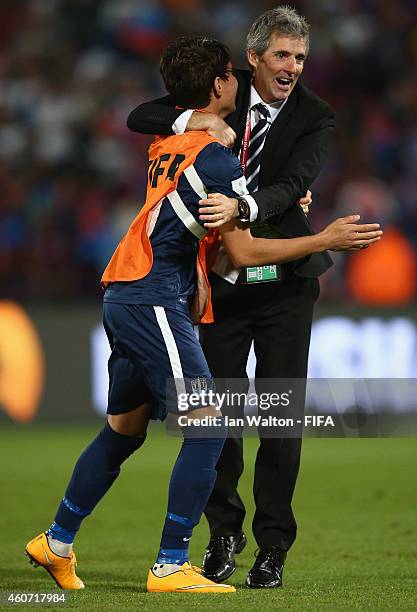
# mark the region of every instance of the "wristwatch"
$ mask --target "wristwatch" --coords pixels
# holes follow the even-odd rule
[[[238,202],[238,219],[244,222],[248,222],[250,219],[250,207],[247,201],[244,197],[239,197],[237,198]]]

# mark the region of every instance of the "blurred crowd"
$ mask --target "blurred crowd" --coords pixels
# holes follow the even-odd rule
[[[276,4],[267,1],[181,0],[1,0],[0,15],[0,297],[27,300],[49,300],[91,298],[100,294],[99,277],[121,236],[143,202],[150,138],[130,132],[125,125],[128,114],[139,103],[164,93],[157,63],[161,50],[173,37],[185,33],[205,33],[217,36],[231,47],[235,65],[245,67],[245,32],[256,15]],[[317,0],[313,3],[306,0],[290,3],[308,18],[312,27],[310,52],[302,80],[335,108],[338,128],[329,160],[313,187],[312,224],[318,228],[342,213],[359,212],[364,220],[379,220],[386,230],[386,239],[377,247],[351,257],[340,256],[322,284],[324,299],[349,299],[370,303],[406,303],[416,300],[417,194],[417,3],[413,0]]]

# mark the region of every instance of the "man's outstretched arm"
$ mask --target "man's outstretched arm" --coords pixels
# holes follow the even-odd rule
[[[270,239],[254,238],[251,234],[249,228],[236,221],[232,221],[220,227],[220,233],[225,247],[234,266],[238,268],[256,265],[265,265],[283,263],[305,257],[309,255],[327,250],[342,251],[350,251],[365,248],[380,240],[382,235],[379,224],[358,224],[359,215],[352,215],[342,218],[338,218],[318,234],[288,239]]]

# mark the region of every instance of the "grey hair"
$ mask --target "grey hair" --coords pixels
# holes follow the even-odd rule
[[[247,50],[252,49],[258,56],[262,56],[267,49],[269,45],[270,38],[272,33],[293,38],[302,39],[305,44],[307,54],[309,46],[309,31],[310,27],[306,19],[301,15],[291,6],[283,5],[269,10],[260,15],[252,24],[247,36]]]

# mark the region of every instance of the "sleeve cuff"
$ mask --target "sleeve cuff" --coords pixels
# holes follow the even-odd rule
[[[255,200],[251,195],[247,194],[244,197],[247,202],[248,202],[250,209],[250,222],[252,222],[256,220],[258,215],[258,206]]]
[[[175,134],[182,134],[185,132],[187,124],[191,116],[194,111],[191,109],[184,111],[176,120],[172,125],[172,129]]]

